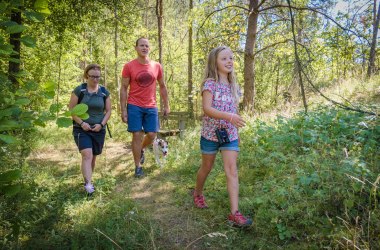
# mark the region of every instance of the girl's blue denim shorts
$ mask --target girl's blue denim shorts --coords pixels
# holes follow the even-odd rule
[[[228,143],[225,143],[221,144],[218,142],[213,141],[205,139],[204,137],[201,137],[200,142],[200,146],[202,154],[215,154],[219,151],[226,150],[235,151],[239,152],[240,150],[239,149],[238,140],[235,140]]]

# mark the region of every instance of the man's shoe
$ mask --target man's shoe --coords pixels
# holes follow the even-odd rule
[[[143,148],[141,151],[140,162],[140,164],[144,164],[145,160],[145,156]]]
[[[136,178],[141,177],[144,175],[143,168],[141,167],[136,167],[135,170],[135,177],[138,177]]]
[[[239,211],[236,211],[235,214],[230,214],[228,217],[228,221],[232,226],[241,227],[248,227],[252,225],[252,219],[247,218],[242,215]]]

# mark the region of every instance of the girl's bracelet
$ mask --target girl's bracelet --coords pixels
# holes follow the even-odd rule
[[[81,127],[84,122],[83,120],[80,124]]]
[[[230,123],[232,123],[233,117],[234,114],[232,112],[230,118]]]

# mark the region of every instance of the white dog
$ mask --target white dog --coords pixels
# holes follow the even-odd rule
[[[162,155],[163,160],[166,161],[166,158],[168,154],[168,142],[163,139],[158,139],[157,137],[153,142],[153,150],[155,157],[156,163],[161,167],[162,167],[162,163],[160,159]]]

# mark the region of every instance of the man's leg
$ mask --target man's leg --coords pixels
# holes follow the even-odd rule
[[[141,131],[137,132],[133,132],[132,135],[132,150],[135,166],[136,167],[135,172],[135,176],[138,177],[142,176],[143,175],[140,162],[142,145],[142,140],[144,133]]]

